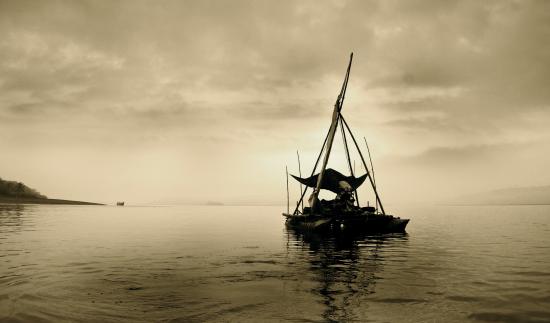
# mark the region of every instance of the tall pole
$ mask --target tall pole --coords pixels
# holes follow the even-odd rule
[[[332,120],[327,143],[327,147],[321,170],[318,176],[316,187],[313,192],[312,197],[311,206],[312,212],[314,212],[316,203],[322,182],[324,174],[328,161],[330,154],[335,133],[338,125],[338,121],[340,117],[340,112],[342,108],[350,72],[353,57],[353,53],[351,53],[349,62],[346,74],[342,88],[340,93],[337,98],[334,108],[332,116]]]
[[[300,157],[298,149],[297,152],[297,156],[298,162],[299,174],[300,178],[302,177],[301,168]],[[298,204],[299,206],[301,202],[301,204],[302,214],[303,212],[303,200],[302,198],[299,202],[298,200]],[[303,193],[302,184],[300,181],[300,192],[301,196]]]
[[[368,177],[375,194],[377,202],[379,203],[382,212],[385,216],[385,211],[383,207],[382,203],[379,197],[376,186],[373,180],[368,167],[363,156],[359,146],[356,140],[351,131],[349,126],[344,118],[340,115],[341,120],[342,119],[343,123],[350,134],[362,161],[367,173],[367,177]]]
[[[365,136],[364,139],[367,149],[369,157],[369,159],[371,167],[373,181],[375,188],[376,186],[375,172],[374,169],[373,164],[369,147]],[[378,202],[376,199],[376,211],[378,211]]]
[[[287,214],[289,214],[289,187],[288,172],[288,168],[289,167],[285,166],[286,174],[286,180],[287,196]]]

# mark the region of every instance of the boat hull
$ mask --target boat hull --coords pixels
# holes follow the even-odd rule
[[[369,214],[364,214],[353,216],[316,216],[314,215],[310,216],[283,214],[287,219],[286,224],[289,227],[306,230],[320,230],[318,231],[329,230],[370,232],[383,233],[397,233],[404,232],[410,219],[403,219],[389,215]]]

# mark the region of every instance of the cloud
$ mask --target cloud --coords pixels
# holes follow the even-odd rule
[[[471,156],[477,162],[492,159],[498,146],[550,141],[550,93],[547,89],[550,82],[549,56],[550,52],[550,3],[545,1],[390,1],[278,1],[164,1],[160,3],[145,1],[98,2],[94,1],[0,1],[0,143],[4,147],[72,147],[80,145],[103,151],[104,147],[132,147],[141,149],[152,143],[197,152],[204,143],[222,150],[263,152],[278,161],[282,151],[293,151],[297,148],[316,150],[327,128],[333,104],[341,84],[349,53],[355,54],[344,114],[358,132],[365,131],[384,156],[394,156],[394,152],[419,156],[417,166],[445,164]]]
[[[547,35],[544,2],[450,2],[443,4],[426,1],[414,1],[404,5],[398,2],[334,2],[321,6],[312,2],[293,3],[243,2],[231,6],[208,2],[169,2],[156,6],[138,1],[112,4],[85,2],[77,4],[62,2],[34,7],[25,2],[7,5],[6,11],[11,13],[3,28],[11,35],[3,49],[5,65],[22,67],[3,79],[4,90],[24,87],[36,90],[71,85],[83,94],[82,99],[103,98],[115,101],[131,101],[133,97],[153,96],[168,97],[182,92],[188,102],[195,92],[254,92],[247,104],[259,101],[270,91],[284,91],[294,87],[304,87],[325,77],[341,78],[347,52],[355,49],[357,62],[352,77],[366,86],[366,90],[383,92],[375,103],[381,107],[410,109],[415,106],[440,111],[449,119],[458,119],[473,112],[483,116],[505,110],[504,114],[546,107],[549,97],[544,88],[550,77],[544,58],[549,46],[543,41]],[[42,10],[48,10],[48,17],[41,16]]]

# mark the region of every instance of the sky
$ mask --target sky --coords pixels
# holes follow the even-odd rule
[[[51,197],[111,203],[121,199],[131,203],[202,203],[215,200],[228,204],[282,204],[286,202],[285,165],[293,175],[298,173],[296,150],[300,152],[302,173],[309,174],[330,123],[331,113],[352,51],[354,58],[343,113],[363,149],[366,136],[371,150],[378,189],[385,204],[441,202],[466,194],[510,187],[550,185],[550,24],[550,1],[176,1],[0,1],[0,178],[21,181]],[[329,166],[347,173],[341,140],[337,135]],[[372,201],[372,194],[364,184],[359,199]],[[358,173],[364,173],[358,154],[351,152]],[[300,188],[291,180],[291,194],[294,199]]]

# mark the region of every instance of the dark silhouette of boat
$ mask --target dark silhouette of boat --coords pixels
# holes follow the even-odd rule
[[[124,206],[125,204],[125,202],[123,201],[119,201],[115,204],[118,206]]]
[[[390,233],[397,232],[404,232],[409,220],[394,216],[386,213],[377,190],[372,161],[366,140],[367,149],[369,153],[370,169],[348,124],[341,113],[347,87],[353,56],[352,52],[342,87],[335,103],[330,127],[326,136],[310,177],[304,178],[292,175],[301,185],[305,185],[305,191],[300,186],[301,196],[294,211],[290,214],[288,187],[288,169],[287,173],[287,212],[282,214],[286,217],[286,225],[295,229],[316,230],[331,230]],[[350,176],[346,176],[335,170],[326,167],[328,162],[337,128],[340,127],[345,150]],[[376,198],[375,207],[370,206],[360,207],[357,190],[366,180],[368,179]],[[366,171],[364,175],[356,177],[351,161],[347,138],[348,133],[351,138]],[[318,196],[321,189],[327,190],[337,194],[333,200],[319,200]],[[303,207],[303,201],[308,188],[313,188],[313,192],[308,199],[310,207]],[[320,171],[315,175],[317,167],[323,155],[323,161]]]

